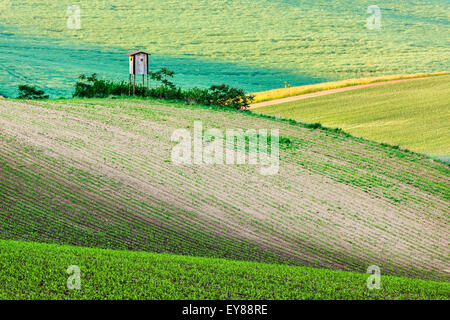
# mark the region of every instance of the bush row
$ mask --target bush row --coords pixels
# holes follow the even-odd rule
[[[155,72],[149,72],[150,78],[159,84],[157,86],[149,89],[140,85],[137,86],[135,93],[138,96],[182,101],[189,103],[227,107],[235,109],[247,109],[255,97],[246,95],[243,89],[233,88],[226,84],[214,85],[209,88],[200,88],[196,87],[188,89],[183,89],[174,85],[169,79],[173,77],[174,72],[164,68]],[[109,80],[99,79],[95,73],[89,76],[83,74],[79,77],[79,81],[75,85],[75,90],[72,97],[99,98],[103,98],[111,96],[126,96],[130,94],[130,89],[129,84],[124,81],[117,82]]]

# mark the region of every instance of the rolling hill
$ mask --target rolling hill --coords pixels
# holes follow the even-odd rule
[[[291,0],[195,0],[187,1],[63,0],[0,0],[0,299],[322,299],[450,299],[449,225],[450,221],[450,76],[449,72],[450,50],[448,0],[380,0],[375,4],[353,0],[319,1]],[[175,71],[174,85],[192,89],[182,97],[191,103],[118,96],[99,99],[68,99],[80,74],[96,73],[115,81],[128,81],[128,52],[138,50],[151,52],[150,70],[169,69]],[[253,105],[250,112],[197,105],[192,101],[230,101],[228,97],[196,99],[207,95],[199,89],[224,83],[256,94],[256,102],[269,101],[280,104],[268,106]],[[44,90],[53,100],[12,100],[23,83]],[[267,176],[260,149],[277,150],[275,156],[276,170]],[[213,153],[224,157],[244,155],[245,164],[206,163]],[[70,290],[67,285],[71,267],[81,270],[81,290]],[[254,131],[235,145],[226,139],[230,129]],[[381,271],[381,288],[370,289],[368,281],[374,268]],[[181,147],[188,145],[188,164],[174,161]],[[250,141],[268,142],[255,150]],[[386,84],[381,81],[400,79],[405,81]],[[162,86],[157,93],[163,97],[167,87]],[[287,103],[273,100],[290,96]],[[290,97],[315,91],[311,96]]]
[[[353,135],[398,146],[444,159],[449,159],[450,153],[450,110],[449,106],[450,96],[450,75],[417,79],[348,91],[291,102],[257,108],[251,111],[260,114],[265,114],[312,123],[318,122],[327,127],[340,128]]]
[[[25,101],[0,100],[0,196],[0,239],[41,242],[126,250],[173,253],[187,255],[317,267],[337,270],[365,272],[369,265],[378,265],[384,274],[430,279],[448,279],[449,167],[420,154],[408,152],[332,130],[314,129],[307,125],[253,114],[184,104],[135,99],[75,100]],[[263,176],[256,165],[175,165],[171,163],[171,151],[175,143],[170,140],[173,131],[182,128],[192,131],[194,121],[202,121],[204,128],[280,129],[280,168],[277,175]]]

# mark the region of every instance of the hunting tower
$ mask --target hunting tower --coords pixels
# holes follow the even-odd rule
[[[133,75],[133,95],[135,95],[135,81],[136,75],[142,75],[142,85],[144,88],[145,80],[145,75],[147,75],[147,91],[149,87],[149,78],[148,74],[149,70],[149,57],[150,53],[148,53],[141,51],[136,51],[127,54],[129,57],[129,93],[131,96],[131,75]]]

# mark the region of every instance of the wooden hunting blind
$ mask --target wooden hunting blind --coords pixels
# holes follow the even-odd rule
[[[145,82],[145,75],[147,75],[147,91],[149,87],[149,78],[148,74],[149,70],[149,57],[150,53],[148,53],[141,51],[136,51],[127,54],[129,57],[129,80],[130,96],[131,94],[131,75],[133,75],[133,95],[135,95],[135,79],[136,75],[142,75],[142,85],[144,89]]]

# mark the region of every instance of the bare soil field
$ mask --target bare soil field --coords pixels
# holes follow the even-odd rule
[[[210,108],[135,99],[112,99],[108,100],[63,100],[35,102],[0,100],[0,238],[161,252],[294,264],[364,272],[369,265],[379,265],[386,274],[426,278],[448,278],[448,247],[450,167],[419,154],[398,150],[390,147],[330,130],[312,129],[296,124],[241,112],[214,110]],[[262,176],[256,165],[174,165],[171,161],[171,150],[175,144],[170,138],[174,130],[182,128],[192,130],[194,121],[202,121],[205,128],[279,129],[281,137],[290,141],[289,145],[280,144],[280,169],[278,175]]]

